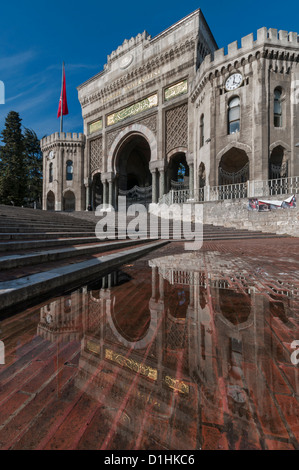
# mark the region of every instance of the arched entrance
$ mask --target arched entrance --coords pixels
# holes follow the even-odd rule
[[[75,211],[75,196],[73,192],[69,190],[65,192],[63,196],[63,210],[67,212],[70,212]]]
[[[49,191],[47,195],[47,211],[54,211],[55,209],[55,196],[53,192],[51,191]]]
[[[151,190],[152,176],[149,168],[149,164],[151,156],[151,152],[149,144],[145,138],[140,134],[134,133],[126,139],[120,147],[115,160],[115,173],[117,176],[117,180],[119,195],[126,196],[128,205],[134,202],[146,204],[151,202],[152,196]]]
[[[180,152],[173,155],[170,159],[167,170],[167,181],[168,189],[189,189],[189,166],[188,166],[185,153]]]
[[[246,182],[249,178],[249,162],[248,157],[245,151],[241,149],[234,147],[227,151],[222,157],[219,164],[219,186]]]
[[[272,150],[269,162],[269,179],[278,179],[286,177],[288,177],[288,162],[286,154],[286,150],[281,146],[279,145]]]
[[[97,206],[103,204],[103,186],[100,173],[98,173],[93,176],[92,183],[92,195],[91,199],[92,209],[96,211]]]

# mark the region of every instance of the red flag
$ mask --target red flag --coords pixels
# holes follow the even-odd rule
[[[63,73],[62,86],[61,93],[60,97],[58,110],[57,117],[58,119],[61,115],[61,106],[62,108],[62,115],[67,115],[68,113],[67,98],[66,93],[66,89],[65,74],[64,63],[63,66]]]

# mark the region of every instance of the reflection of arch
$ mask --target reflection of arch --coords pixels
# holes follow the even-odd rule
[[[63,195],[63,210],[67,212],[75,211],[75,197],[74,193],[70,190],[66,190]]]
[[[239,292],[235,292],[229,289],[219,289],[219,308],[221,313],[229,322],[235,326],[243,323],[247,322],[251,312],[251,304],[249,296]]]
[[[146,334],[139,340],[135,342],[130,341],[121,335],[118,331],[115,325],[110,311],[107,312],[107,317],[109,325],[112,331],[117,339],[121,343],[126,347],[130,348],[134,343],[134,349],[142,349],[147,347],[153,341],[156,334],[157,324],[157,312],[150,307],[149,312],[150,312],[149,323],[147,327]],[[111,305],[111,310],[114,310],[113,303]]]
[[[151,313],[149,308],[145,308],[138,312],[134,312],[134,321],[132,321],[132,318],[128,318],[126,314],[124,315],[120,304],[123,304],[123,298],[121,298],[119,302],[116,296],[114,304],[114,307],[111,312],[112,318],[115,328],[120,336],[126,340],[131,343],[139,342],[146,337],[151,321]]]
[[[49,191],[47,195],[47,210],[50,211],[54,211],[55,209],[55,196],[53,192],[51,191]]]
[[[149,164],[151,156],[151,152],[149,143],[143,135],[134,133],[132,133],[124,139],[118,148],[115,154],[114,165],[114,169],[118,176],[118,184],[120,189],[125,191],[131,189],[135,186],[142,187],[147,187],[151,185],[151,174],[149,168]]]
[[[215,304],[215,311],[220,313],[217,317],[223,323],[231,330],[241,331],[251,326],[253,322],[252,313],[252,305],[251,296],[240,292],[235,292],[230,289],[218,289],[218,301],[216,306]]]
[[[249,178],[249,160],[246,152],[242,149],[235,147],[233,147],[223,154],[219,163],[219,185],[232,184],[237,183],[241,183],[246,182]]]
[[[145,126],[140,124],[133,124],[128,126],[120,132],[115,139],[110,149],[107,160],[107,172],[115,172],[115,162],[118,151],[120,146],[132,135],[142,135],[147,141],[149,145],[150,149],[150,160],[153,161],[157,160],[157,143],[156,138],[152,131]]]
[[[269,179],[277,179],[281,178],[289,176],[288,175],[288,162],[286,149],[281,145],[278,145],[272,149],[269,162]]]

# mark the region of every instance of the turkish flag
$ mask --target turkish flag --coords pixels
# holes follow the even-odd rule
[[[58,110],[57,117],[58,119],[61,115],[61,106],[62,108],[62,115],[67,115],[68,113],[68,107],[67,103],[66,88],[65,75],[64,64],[63,66],[63,76],[61,93],[60,97]],[[63,106],[62,104],[63,102]]]

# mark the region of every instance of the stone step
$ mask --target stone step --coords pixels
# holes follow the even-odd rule
[[[34,265],[44,263],[49,263],[55,261],[72,258],[73,257],[83,255],[91,255],[95,253],[100,253],[105,251],[116,250],[128,247],[134,245],[134,246],[146,243],[148,240],[123,240],[125,241],[104,242],[86,246],[85,245],[76,247],[64,248],[42,251],[19,255],[17,254],[0,257],[0,271],[18,268],[30,265]]]
[[[41,240],[61,238],[68,238],[95,237],[95,232],[94,230],[90,232],[71,232],[67,231],[57,232],[38,232],[16,233],[0,233],[0,240]]]
[[[146,243],[140,246],[94,258],[81,262],[59,267],[28,276],[23,277],[9,281],[0,282],[0,311],[6,314],[15,309],[17,306],[22,304],[22,309],[28,302],[38,298],[40,301],[43,296],[48,295],[52,292],[56,294],[69,287],[74,288],[82,284],[82,279],[86,282],[90,281],[96,276],[102,275],[106,272],[110,272],[125,263],[130,262],[164,245],[167,241],[157,241]]]
[[[49,233],[20,233],[0,234],[0,252],[9,251],[23,250],[27,248],[41,248],[45,246],[51,247],[57,245],[67,245],[93,243],[98,241],[113,240],[118,240],[117,232],[105,232],[105,238],[102,240],[96,237],[94,230],[93,232],[83,232],[73,233],[69,232]],[[233,232],[220,231],[216,232],[203,230],[203,240],[231,240],[259,238],[269,238],[282,237],[285,235],[278,235],[274,233],[237,231]],[[158,239],[178,240],[174,236],[173,230],[158,232]],[[139,231],[138,238],[151,239],[151,233]],[[187,241],[182,231],[181,236],[181,241]],[[132,238],[127,235],[127,239]]]
[[[0,252],[11,251],[23,250],[35,248],[35,249],[48,247],[52,247],[64,245],[64,246],[71,245],[76,245],[92,243],[100,241],[94,236],[92,237],[84,237],[76,238],[74,237],[61,239],[57,238],[57,239],[35,240],[36,239],[30,240],[20,240],[16,241],[0,242]]]

